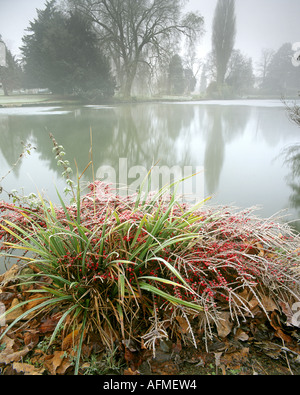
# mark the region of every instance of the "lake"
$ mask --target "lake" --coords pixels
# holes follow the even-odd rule
[[[62,192],[66,187],[52,150],[53,144],[49,137],[49,131],[64,148],[66,156],[75,172],[74,158],[81,173],[93,156],[94,175],[110,181],[129,185],[131,190],[135,190],[145,172],[155,165],[154,189],[167,181],[190,175],[195,172],[200,172],[181,192],[194,195],[198,198],[213,196],[209,204],[233,205],[242,208],[260,205],[257,215],[268,217],[284,209],[289,209],[289,219],[298,219],[298,207],[293,207],[297,190],[293,184],[290,167],[285,162],[284,149],[300,141],[300,129],[289,121],[283,104],[279,101],[268,101],[251,100],[247,101],[231,101],[171,102],[128,104],[112,106],[48,107],[0,108],[0,179],[18,159],[22,149],[21,141],[37,148],[21,159],[19,164],[0,184],[7,191],[15,189],[27,195],[38,190],[54,202],[58,203],[55,186]],[[92,179],[91,167],[81,179],[87,181]],[[2,192],[1,199],[8,200],[6,194]],[[90,139],[92,130],[92,151]]]

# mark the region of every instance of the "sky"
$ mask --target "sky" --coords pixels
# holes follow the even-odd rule
[[[276,50],[286,42],[300,42],[300,0],[236,0],[237,33],[236,38],[235,48],[240,50],[246,55],[252,57],[254,64],[259,60],[263,48],[270,48]],[[0,33],[8,48],[12,51],[13,55],[20,54],[19,48],[22,44],[22,38],[29,24],[36,16],[36,8],[40,9],[44,8],[45,0],[0,0]],[[211,49],[211,35],[212,21],[217,0],[189,0],[187,7],[188,10],[198,10],[204,16],[206,35],[202,38],[199,50],[199,57],[205,56]]]

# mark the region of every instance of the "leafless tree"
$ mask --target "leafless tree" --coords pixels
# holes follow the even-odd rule
[[[144,54],[162,57],[183,35],[192,41],[202,36],[204,19],[198,12],[183,14],[183,7],[186,2],[185,0],[69,0],[75,8],[76,7],[92,21],[98,34],[101,46],[107,51],[113,61],[120,86],[121,92],[124,97],[130,97],[132,87],[140,62],[147,62],[149,58]]]
[[[257,64],[257,69],[259,73],[259,77],[261,85],[263,85],[265,81],[267,74],[269,66],[272,60],[275,53],[275,51],[271,49],[265,48],[262,51],[260,60]]]

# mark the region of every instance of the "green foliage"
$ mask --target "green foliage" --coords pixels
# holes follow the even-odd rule
[[[212,52],[215,59],[216,68],[217,74],[217,81],[218,85],[222,85],[224,82],[229,60],[231,56],[234,47],[236,31],[235,2],[234,0],[218,0],[218,2],[215,11],[213,22],[212,45]]]
[[[30,25],[28,30],[31,34],[24,36],[22,49],[25,73],[28,87],[37,88],[49,88],[53,93],[68,94],[82,94],[96,89],[99,97],[111,97],[114,93],[114,82],[111,75],[108,61],[102,53],[90,23],[82,16],[76,12],[65,15],[57,9],[55,1],[46,2],[46,8],[38,11],[38,17]]]
[[[174,55],[171,59],[169,66],[169,94],[179,95],[183,93],[184,91],[185,86],[184,75],[184,69],[183,69],[181,57],[178,55]]]
[[[196,78],[195,78],[192,70],[188,68],[184,70],[181,57],[177,54],[171,58],[169,65],[168,76],[168,93],[171,95],[180,95],[186,92],[189,93],[193,91],[195,87],[196,83]]]
[[[289,94],[298,94],[299,88],[300,86],[299,81],[300,75],[300,71],[299,67],[294,67],[291,60],[294,53],[292,50],[292,43],[284,43],[273,55],[267,67],[266,71],[266,75],[263,82],[261,86],[261,90],[266,93],[277,94],[281,96]]]

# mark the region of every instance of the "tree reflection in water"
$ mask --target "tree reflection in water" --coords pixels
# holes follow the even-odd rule
[[[298,219],[300,215],[300,142],[284,150],[285,162],[290,168],[291,172],[287,178],[288,184],[292,191],[290,198],[291,207],[297,210],[299,214]],[[289,119],[298,126],[300,127],[300,106],[295,103],[291,105],[284,101]],[[300,231],[300,221],[298,220],[295,225],[296,229]],[[300,136],[300,129],[299,134]]]

